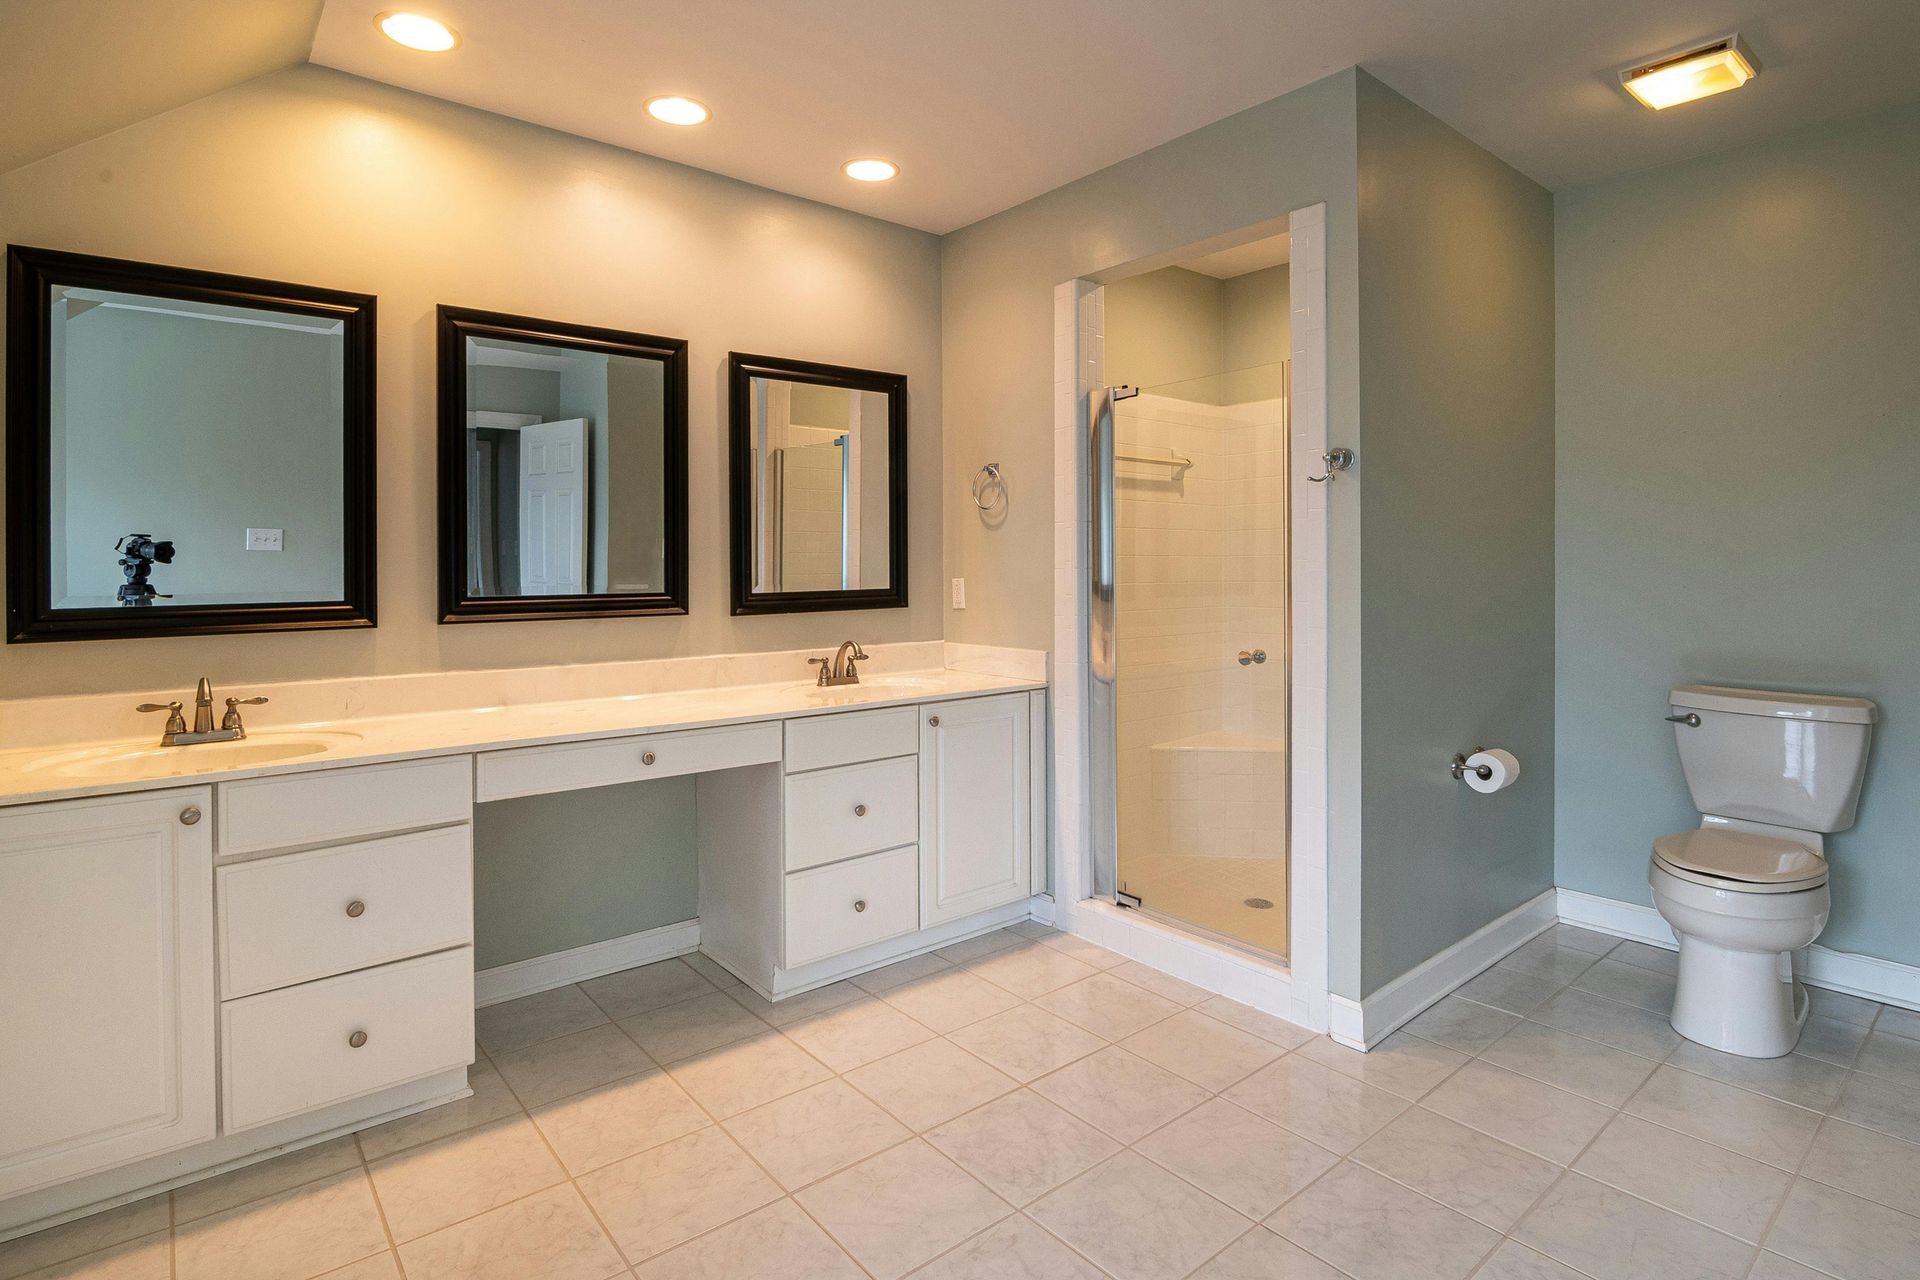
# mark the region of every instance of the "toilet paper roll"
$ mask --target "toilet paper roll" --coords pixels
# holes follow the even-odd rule
[[[1520,777],[1520,765],[1516,757],[1506,750],[1495,748],[1476,752],[1467,758],[1465,780],[1470,787],[1479,793],[1493,793],[1513,785]],[[1490,775],[1483,778],[1478,771],[1484,766],[1492,771]]]

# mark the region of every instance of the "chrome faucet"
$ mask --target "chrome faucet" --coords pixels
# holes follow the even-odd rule
[[[816,680],[816,686],[825,687],[859,684],[859,676],[854,664],[859,661],[867,660],[868,656],[856,642],[850,639],[841,645],[832,659],[817,657],[807,659],[810,665],[816,665],[820,668]]]
[[[193,728],[189,731],[182,713],[184,704],[178,702],[138,704],[136,711],[143,713],[168,712],[160,744],[162,748],[206,743],[243,740],[247,735],[239,710],[241,706],[266,704],[269,700],[264,695],[247,698],[225,698],[226,710],[219,729],[214,729],[212,719],[213,694],[209,679],[200,677],[195,694],[195,715]]]

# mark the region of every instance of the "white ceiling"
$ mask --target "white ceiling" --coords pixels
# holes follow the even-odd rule
[[[25,0],[0,0],[0,169],[1,173],[232,85],[307,60],[322,0]]]
[[[958,0],[405,0],[454,24],[465,40],[451,55],[416,55],[380,37],[371,21],[391,0],[0,0],[0,171],[301,58],[424,92],[933,231],[948,231],[1356,63],[1549,187],[1557,188],[1729,147],[1808,123],[1920,98],[1920,3],[1915,0]],[[1614,71],[1648,55],[1738,28],[1757,52],[1764,72],[1744,90],[1655,114],[1620,92]],[[652,121],[641,109],[646,96],[671,91],[700,97],[716,109],[713,123],[686,131]],[[839,164],[856,154],[881,154],[903,165],[897,180],[873,187],[843,178]]]
[[[1798,124],[1920,97],[1920,4],[1912,0],[1229,0],[721,0],[673,4],[609,0],[418,0],[461,32],[463,46],[446,56],[411,53],[379,36],[372,21],[389,0],[326,0],[311,57],[329,66],[937,232],[949,231],[1356,62],[1548,187],[1559,187],[1726,147]],[[1737,27],[1757,52],[1764,74],[1740,92],[1654,114],[1625,97],[1613,73],[1641,57]],[[684,92],[713,106],[713,122],[690,130],[655,123],[641,110],[645,97]],[[896,160],[902,176],[878,187],[854,183],[838,172],[845,159],[870,153]]]
[[[1287,263],[1290,259],[1290,234],[1282,233],[1202,255],[1180,262],[1179,267],[1224,280]]]

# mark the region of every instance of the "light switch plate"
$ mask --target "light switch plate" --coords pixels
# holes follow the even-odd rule
[[[245,550],[250,551],[278,552],[284,549],[284,530],[277,528],[247,528],[245,535]]]

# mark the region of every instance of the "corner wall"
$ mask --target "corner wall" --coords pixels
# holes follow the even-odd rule
[[[1650,841],[1698,825],[1665,716],[1667,689],[1690,680],[1863,694],[1882,706],[1857,827],[1828,839],[1833,909],[1821,946],[1920,965],[1914,904],[1920,901],[1920,733],[1920,501],[1920,105],[1807,129],[1763,144],[1560,193],[1556,201],[1558,297],[1557,738],[1556,882],[1566,888],[1645,905]]]
[[[1553,213],[1550,193],[1365,73],[1359,76],[1360,455],[1356,488],[1362,504],[1364,743],[1361,990],[1369,993],[1552,885],[1553,777]],[[1506,747],[1524,763],[1520,783],[1495,795],[1481,796],[1447,774],[1448,758],[1478,745]]]

